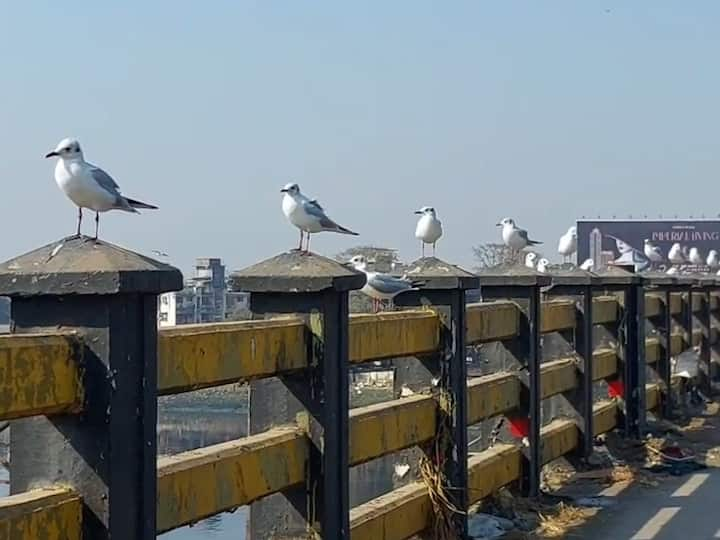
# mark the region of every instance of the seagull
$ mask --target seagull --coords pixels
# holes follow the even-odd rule
[[[671,247],[668,253],[668,260],[673,264],[683,264],[685,261],[685,257],[681,245],[678,243],[674,243]]]
[[[54,174],[56,182],[60,188],[73,203],[78,206],[78,220],[76,237],[80,237],[83,207],[95,211],[95,241],[98,237],[99,221],[99,213],[111,210],[120,210],[133,213],[139,213],[137,209],[159,209],[156,206],[126,197],[122,195],[116,182],[110,175],[100,168],[85,161],[82,150],[78,141],[72,138],[65,138],[58,144],[54,150],[46,154],[45,158],[58,157]]]
[[[706,261],[707,266],[709,266],[711,270],[717,269],[720,265],[720,257],[717,250],[713,249],[709,251]]]
[[[534,270],[536,266],[537,254],[533,252],[531,252],[526,254],[525,259],[525,266]]]
[[[704,262],[703,258],[700,253],[697,247],[691,247],[689,251],[688,258],[689,262],[694,265],[702,265]]]
[[[443,233],[441,221],[436,216],[436,212],[433,207],[425,206],[414,212],[421,216],[417,223],[415,234],[416,238],[421,239],[422,255],[424,257],[425,244],[432,244],[433,248],[433,257],[435,254],[435,247],[436,243]]]
[[[563,257],[563,261],[572,256],[577,250],[577,230],[574,225],[567,230],[568,231],[559,238],[558,251]]]
[[[594,267],[594,261],[592,258],[588,258],[579,266],[580,270],[589,271],[591,271]]]
[[[293,183],[287,183],[281,191],[284,195],[282,202],[282,210],[289,221],[300,230],[300,242],[298,251],[303,251],[303,243],[304,233],[307,233],[307,243],[305,252],[309,252],[310,234],[326,231],[357,236],[359,234],[339,225],[329,218],[317,200],[308,198],[300,192],[299,184]]]
[[[154,249],[153,248],[152,253],[160,257],[169,257],[169,255],[165,252],[158,250]]]
[[[645,238],[644,243],[644,255],[653,263],[661,263],[664,259],[663,254],[661,248],[650,240]]]
[[[523,249],[529,245],[537,245],[543,243],[529,239],[527,231],[518,227],[513,219],[505,217],[497,225],[498,227],[502,227],[502,237],[504,244],[514,250],[518,251]]]
[[[366,258],[362,255],[356,255],[350,259],[349,263],[357,270],[366,274],[366,284],[362,287],[361,292],[372,298],[374,306],[376,310],[381,302],[385,300],[392,301],[394,297],[403,292],[417,289],[424,282],[411,280],[404,276],[399,277],[368,270]]]
[[[666,271],[666,274],[671,274],[669,275],[677,274],[679,271],[678,267],[674,266],[673,266]]]
[[[548,270],[549,263],[548,259],[544,258],[541,258],[538,262],[537,267],[537,271],[541,273],[546,273]]]

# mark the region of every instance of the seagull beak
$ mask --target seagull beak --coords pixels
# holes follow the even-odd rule
[[[503,225],[500,223],[496,223],[496,227],[500,227]]]
[[[59,153],[55,151],[52,151],[45,155],[45,158],[49,158],[59,156]]]
[[[288,190],[284,188],[279,191],[282,193],[287,193],[288,191]]]
[[[415,213],[413,214],[419,214],[417,215],[424,213],[419,210],[417,210],[413,212]]]

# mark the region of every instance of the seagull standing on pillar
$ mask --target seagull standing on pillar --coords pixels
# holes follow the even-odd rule
[[[300,230],[300,241],[298,250],[303,252],[303,242],[304,234],[307,233],[307,241],[305,252],[309,252],[310,234],[324,232],[333,232],[357,236],[358,234],[338,224],[328,217],[321,205],[314,199],[310,199],[300,192],[299,184],[290,183],[285,185],[281,191],[284,195],[282,202],[282,210],[288,220]]]
[[[681,245],[678,243],[674,243],[671,247],[668,253],[668,259],[671,264],[675,264],[677,265],[685,263],[685,257]]]
[[[501,232],[504,244],[515,251],[519,251],[528,246],[542,244],[542,242],[536,241],[529,239],[527,231],[518,227],[513,219],[505,217],[496,225],[503,228]]]
[[[356,255],[350,259],[349,263],[357,270],[366,274],[366,283],[360,291],[373,299],[373,306],[376,312],[381,302],[386,300],[390,302],[400,293],[416,289],[424,283],[420,281],[413,281],[404,277],[403,278],[368,270],[366,258],[361,255]]]
[[[698,266],[704,264],[704,260],[697,247],[691,247],[689,251],[688,258],[689,262],[694,265]]]
[[[414,213],[421,216],[417,223],[415,234],[416,238],[421,239],[422,255],[424,257],[425,244],[432,244],[433,256],[435,255],[436,242],[439,240],[443,233],[441,221],[436,216],[436,210],[432,207],[425,206]]]
[[[563,257],[563,263],[577,251],[577,230],[575,226],[571,226],[568,231],[559,238],[558,251]]]
[[[650,240],[645,238],[644,243],[644,252],[645,256],[649,259],[651,263],[655,264],[663,262],[664,258],[661,248]]]
[[[720,266],[720,257],[717,250],[713,249],[709,251],[706,261],[707,266],[712,270],[717,270]]]
[[[533,252],[529,252],[525,257],[525,265],[526,267],[531,269],[535,269],[536,267],[537,254]]]
[[[66,195],[78,208],[78,219],[76,236],[80,237],[83,207],[95,211],[95,239],[98,239],[99,219],[99,213],[113,210],[120,210],[132,213],[139,213],[137,209],[157,209],[157,207],[140,201],[128,198],[122,195],[118,185],[110,175],[100,168],[85,161],[79,142],[75,139],[67,138],[61,141],[54,150],[48,153],[45,158],[58,157],[54,175],[57,184]]]

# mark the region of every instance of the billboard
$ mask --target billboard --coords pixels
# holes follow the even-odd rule
[[[720,249],[720,219],[678,220],[640,220],[636,219],[620,220],[581,220],[577,221],[577,256],[579,264],[589,258],[593,259],[595,270],[611,264],[635,264],[636,271],[653,270],[665,271],[672,267],[686,267],[694,271],[709,271],[720,267],[720,261],[717,261],[717,253]]]

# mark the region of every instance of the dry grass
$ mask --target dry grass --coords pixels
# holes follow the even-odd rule
[[[570,529],[580,526],[596,512],[592,509],[578,507],[562,503],[560,503],[549,513],[538,512],[538,526],[534,532],[541,538],[561,538],[565,537]]]

